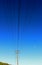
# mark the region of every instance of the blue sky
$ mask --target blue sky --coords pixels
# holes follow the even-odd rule
[[[19,60],[19,64],[22,65],[26,65],[24,64],[31,65],[42,65],[42,1],[40,0],[21,0],[21,4],[20,15],[20,25],[19,30],[20,28],[19,33],[19,49],[20,51],[19,58],[20,56]],[[18,0],[0,0],[0,61],[5,62],[9,62],[7,63],[14,64],[15,65],[16,63],[16,56],[15,51],[17,47],[17,42],[18,36],[17,38],[18,34],[17,36],[18,26]]]

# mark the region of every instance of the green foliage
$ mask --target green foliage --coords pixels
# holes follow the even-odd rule
[[[0,62],[0,65],[8,65],[10,64],[6,63]]]

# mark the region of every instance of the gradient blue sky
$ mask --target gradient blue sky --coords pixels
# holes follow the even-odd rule
[[[21,4],[20,17],[20,25],[19,36],[20,34],[19,39],[19,48],[20,52],[19,57],[20,57],[19,62],[20,65],[27,65],[25,64],[30,65],[42,65],[42,0],[21,0]],[[16,64],[16,56],[15,51],[17,47],[17,36],[18,26],[17,28],[18,24],[18,0],[0,0],[0,61],[7,62],[11,64],[15,64],[14,65]]]

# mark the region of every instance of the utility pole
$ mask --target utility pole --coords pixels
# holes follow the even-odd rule
[[[19,65],[19,50],[16,50],[16,60],[17,58],[16,62],[17,60],[16,64]]]
[[[19,46],[19,34],[20,22],[20,12],[21,4],[21,0],[18,0],[18,34],[17,45],[16,56],[17,61],[17,65],[19,65],[19,48],[18,50]]]

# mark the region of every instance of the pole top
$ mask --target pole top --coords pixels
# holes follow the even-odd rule
[[[16,54],[19,54],[19,50],[16,50]]]

